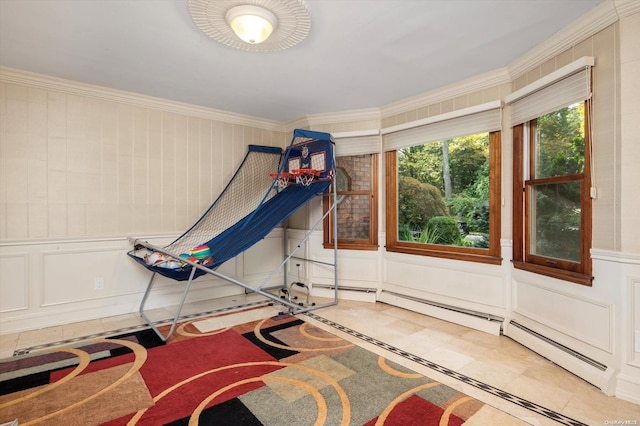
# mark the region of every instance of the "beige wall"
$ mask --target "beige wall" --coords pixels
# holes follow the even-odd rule
[[[21,240],[112,236],[182,232],[195,221],[212,202],[244,156],[248,143],[283,146],[286,135],[282,132],[242,125],[154,108],[107,100],[20,84],[0,82],[0,108],[2,118],[0,133],[0,240]]]

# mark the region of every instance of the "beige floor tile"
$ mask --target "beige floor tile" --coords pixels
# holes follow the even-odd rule
[[[447,345],[442,345],[419,355],[420,356],[444,367],[457,371],[461,370],[461,369],[475,360],[472,357],[458,352],[454,349],[447,347]]]
[[[479,381],[486,383],[498,388],[503,388],[516,379],[521,374],[521,370],[515,370],[499,363],[488,363],[483,361],[475,360],[460,368],[459,372]]]
[[[12,334],[0,335],[0,358],[12,357],[17,345],[20,333],[10,333]]]
[[[419,356],[427,352],[435,349],[444,345],[445,343],[441,340],[429,338],[428,334],[423,330],[394,339],[394,341],[389,343],[410,353]]]
[[[63,332],[63,326],[57,326],[53,327],[50,327],[37,330],[28,331],[20,333],[16,347],[19,349],[45,344],[57,342],[64,339]]]
[[[116,316],[108,317],[101,319],[102,324],[106,332],[107,331],[116,330],[129,327],[142,325],[145,322],[136,314],[125,314]]]
[[[563,413],[564,414],[581,420],[588,424],[625,424],[623,421],[631,421],[627,424],[640,424],[640,405],[635,404],[613,397],[609,397],[605,395],[598,389],[594,387],[584,389],[579,389],[572,397],[568,403]],[[612,421],[622,421],[622,423],[615,423]]]
[[[573,393],[556,387],[550,386],[541,381],[524,376],[519,376],[504,387],[504,390],[525,399],[548,408],[555,411],[562,412],[572,397]]]
[[[528,423],[516,417],[510,415],[491,406],[485,405],[463,424],[466,426],[485,426],[489,425],[512,426],[527,425]]]
[[[87,336],[104,332],[105,330],[102,320],[92,320],[83,322],[68,324],[62,326],[63,330],[63,339],[70,339]]]

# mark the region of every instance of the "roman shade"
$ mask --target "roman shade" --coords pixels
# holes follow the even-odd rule
[[[594,57],[583,57],[505,97],[505,103],[510,106],[511,117],[510,125],[515,126],[549,113],[579,102],[587,100],[591,97],[591,68],[594,64]]]
[[[336,157],[345,156],[371,154],[381,152],[380,133],[378,129],[370,130],[332,133],[335,143]]]
[[[501,129],[501,101],[495,101],[475,106],[403,124],[382,129],[384,151],[389,151],[411,146],[421,145],[427,143],[484,132],[496,131]]]

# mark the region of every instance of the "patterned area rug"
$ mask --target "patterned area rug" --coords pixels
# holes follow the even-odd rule
[[[19,419],[19,424],[72,425],[296,425],[447,425],[478,424],[484,410],[496,410],[479,401],[372,353],[295,317],[282,315],[260,319],[265,312],[255,308],[252,321],[236,325],[233,314],[183,322],[166,345],[149,329],[110,338],[80,342],[71,346],[59,347],[2,360],[0,367],[0,424]],[[519,420],[500,412],[504,417],[504,424],[516,424]]]

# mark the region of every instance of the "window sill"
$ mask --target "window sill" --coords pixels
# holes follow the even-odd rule
[[[338,242],[338,250],[356,250],[377,251],[380,247],[376,244],[370,244],[348,243],[344,243]],[[334,244],[324,243],[323,246],[326,249],[334,249]]]
[[[499,256],[493,256],[489,254],[485,254],[465,252],[459,252],[436,250],[423,248],[419,248],[400,246],[394,246],[389,245],[385,248],[389,252],[393,252],[409,254],[426,256],[473,262],[498,265],[502,264],[502,258]]]
[[[542,275],[586,286],[592,286],[593,277],[590,275],[548,267],[514,260],[512,262],[515,268]]]

